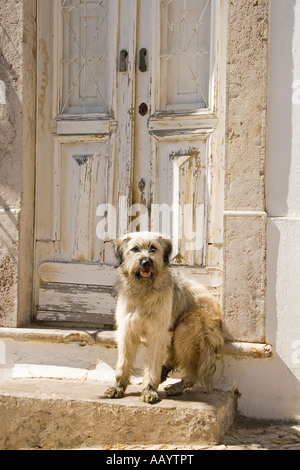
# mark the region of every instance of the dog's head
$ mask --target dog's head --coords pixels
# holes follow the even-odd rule
[[[135,232],[127,235],[115,241],[115,252],[117,260],[116,267],[119,267],[121,274],[128,276],[135,281],[142,282],[147,284],[156,280],[164,271],[169,266],[172,249],[172,245],[171,241],[159,233],[145,232]]]

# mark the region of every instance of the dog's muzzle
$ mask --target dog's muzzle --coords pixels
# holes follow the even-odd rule
[[[137,277],[141,279],[152,279],[153,275],[152,271],[153,263],[151,259],[149,258],[143,258],[140,262],[140,268],[137,274]]]

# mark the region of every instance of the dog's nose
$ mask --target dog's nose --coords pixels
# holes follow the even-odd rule
[[[141,267],[145,269],[150,269],[151,267],[151,260],[147,259],[143,259],[140,264],[141,264]]]

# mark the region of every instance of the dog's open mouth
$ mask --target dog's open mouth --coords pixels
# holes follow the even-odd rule
[[[152,279],[153,275],[154,274],[150,271],[146,271],[142,270],[137,272],[137,277],[140,279]]]

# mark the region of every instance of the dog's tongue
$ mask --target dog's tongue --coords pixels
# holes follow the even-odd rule
[[[140,273],[143,278],[149,278],[151,275],[151,273],[147,271],[141,271]]]

